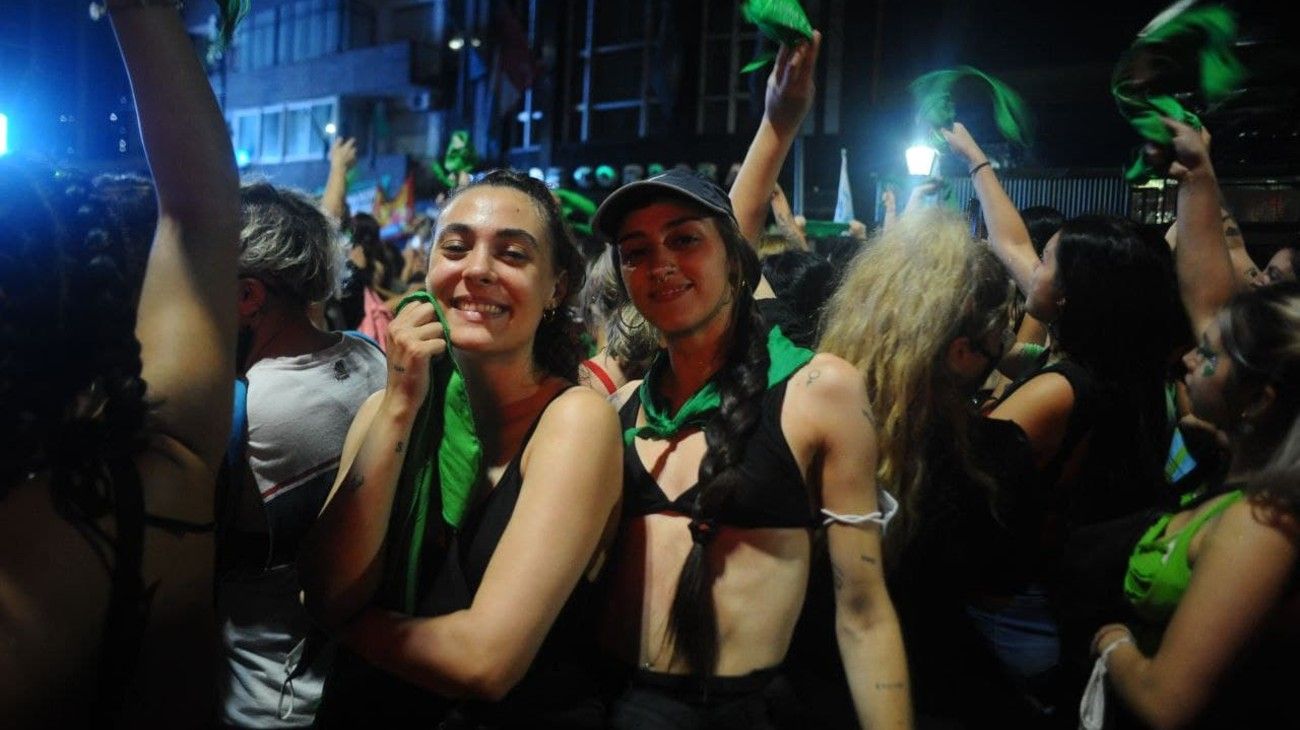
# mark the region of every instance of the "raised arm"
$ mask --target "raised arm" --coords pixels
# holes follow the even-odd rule
[[[802,43],[794,47],[782,46],[768,80],[765,101],[765,113],[730,191],[730,196],[741,232],[751,243],[756,242],[766,218],[771,194],[789,150],[807,113],[811,107],[815,92],[814,75],[822,35],[815,31],[811,43]]]
[[[834,522],[826,529],[836,605],[836,635],[851,693],[862,728],[903,728],[911,726],[910,688],[901,630],[884,582],[880,525],[869,522],[858,524]],[[838,357],[821,353],[792,378],[787,397],[804,423],[811,423],[821,445],[812,481],[821,485],[821,502],[825,509],[843,516],[869,515],[879,509],[874,476],[876,469],[876,441],[861,373]]]
[[[331,143],[329,154],[330,169],[321,202],[321,209],[340,222],[349,215],[346,199],[348,186],[347,175],[355,164],[357,157],[356,141],[352,138],[345,139],[336,137]]]
[[[1226,510],[1207,537],[1189,584],[1153,657],[1144,656],[1132,642],[1117,645],[1108,659],[1110,681],[1123,700],[1145,724],[1157,728],[1182,727],[1192,723],[1213,697],[1214,688],[1264,627],[1291,585],[1297,561],[1297,533],[1294,519],[1289,516],[1272,525],[1262,523],[1262,510],[1244,499]],[[1102,649],[1128,635],[1123,625],[1111,625],[1099,630],[1095,644]]]
[[[784,232],[796,241],[801,250],[809,251],[809,246],[803,232],[796,222],[794,214],[790,206],[789,201],[779,183],[774,183],[770,200],[770,207],[777,225]],[[752,242],[757,239],[750,239]],[[760,222],[760,231],[762,226]]]
[[[1179,181],[1178,199],[1177,240],[1174,255],[1180,295],[1191,321],[1194,337],[1199,338],[1216,314],[1236,291],[1235,275],[1225,238],[1220,205],[1220,190],[1209,156],[1209,133],[1166,118],[1165,123],[1172,133],[1175,161],[1170,168],[1170,175]]]
[[[1028,231],[1016,207],[1000,184],[986,156],[962,124],[957,121],[951,130],[940,130],[953,152],[964,161],[972,175],[972,182],[982,209],[988,229],[988,238],[993,251],[1006,267],[1022,293],[1029,295],[1032,273],[1039,261]]]
[[[416,302],[403,309],[390,325],[386,354],[389,366],[386,389],[371,396],[358,412],[346,438],[337,480],[321,515],[304,542],[298,564],[305,605],[312,617],[328,630],[338,628],[369,604],[382,574],[382,551],[405,451],[418,410],[429,388],[429,362],[445,353],[446,344],[432,304]]]
[[[236,302],[236,258],[239,212],[237,176],[231,144],[223,118],[178,11],[170,6],[122,7],[112,11],[111,18],[131,82],[145,151],[156,186],[158,219],[142,289],[136,326],[149,400],[154,403],[153,430],[173,439],[198,456],[215,474],[229,430],[233,381]]]
[[[574,388],[560,397],[546,412],[524,454],[521,466],[523,484],[515,510],[492,556],[470,608],[435,618],[416,618],[372,608],[366,610],[342,632],[343,642],[371,663],[416,684],[449,697],[470,696],[495,700],[506,694],[526,673],[557,616],[596,556],[603,536],[609,534],[621,488],[621,439],[616,414],[603,397],[586,388]]]

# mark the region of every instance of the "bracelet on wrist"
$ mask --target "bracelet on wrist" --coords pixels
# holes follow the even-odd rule
[[[1100,659],[1104,665],[1108,665],[1108,661],[1110,654],[1122,644],[1134,644],[1134,640],[1131,634],[1126,631],[1123,636],[1108,643],[1100,652]]]
[[[183,10],[185,4],[180,0],[101,0],[97,2],[90,2],[89,11],[91,19],[97,21],[104,17],[116,12],[133,9],[160,8],[174,9],[178,12]]]
[[[991,162],[987,160],[973,167],[968,171],[968,175],[972,177],[978,172],[982,169],[986,167],[991,167]]]

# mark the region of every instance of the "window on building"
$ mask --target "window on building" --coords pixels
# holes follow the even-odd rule
[[[284,155],[283,144],[284,137],[283,133],[284,107],[275,107],[263,110],[261,121],[261,143],[258,161],[263,162],[278,162],[282,160]]]
[[[427,1],[393,9],[393,38],[431,44],[442,44],[445,39],[447,16],[447,0],[426,0]]]
[[[285,145],[284,160],[318,159],[326,154],[330,136],[327,131],[327,126],[335,121],[335,112],[336,104],[331,100],[326,101],[304,102],[286,105],[285,128]]]
[[[260,158],[260,126],[261,114],[257,111],[251,112],[238,112],[233,115],[232,131],[234,136],[233,145],[238,159],[242,165]]]
[[[373,9],[362,0],[289,0],[277,6],[254,12],[237,27],[231,50],[232,71],[246,71],[316,58],[350,48],[364,47],[373,44],[375,18]]]
[[[649,136],[679,125],[695,128],[696,133],[734,133],[744,120],[750,99],[747,79],[738,72],[755,54],[758,32],[740,17],[740,0],[704,0],[694,5],[665,0],[629,0],[623,4],[599,3],[594,0],[571,0],[569,38],[573,52],[565,85],[567,117],[563,123],[565,141],[615,141]],[[680,103],[688,106],[693,98],[693,109],[678,108]]]
[[[248,110],[236,110],[231,116],[232,141],[240,164],[257,163],[261,164],[326,158],[330,137],[330,126],[338,124],[338,102],[337,97],[289,103]]]

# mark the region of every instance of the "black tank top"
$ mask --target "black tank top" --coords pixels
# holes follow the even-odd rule
[[[806,528],[818,525],[817,512],[805,486],[802,473],[783,433],[780,420],[788,379],[767,390],[763,396],[760,420],[745,446],[744,454],[738,466],[743,477],[743,486],[708,517],[718,524],[737,528]],[[643,465],[634,445],[624,448],[624,492],[623,515],[629,517],[666,512],[690,515],[699,485],[695,485],[674,500],[669,499]],[[624,430],[635,426],[641,403],[638,390],[620,409],[620,419]]]
[[[597,698],[596,681],[589,671],[593,631],[586,630],[593,586],[582,578],[562,608],[524,678],[500,701],[453,701],[434,694],[373,667],[347,650],[341,651],[326,683],[318,725],[339,727],[368,726],[407,726],[418,722],[433,728],[444,722],[448,727],[599,727],[603,707]],[[454,532],[437,573],[428,590],[417,599],[416,616],[440,616],[469,608],[519,499],[522,486],[520,460],[528,442],[553,398],[530,426],[517,453],[494,488],[468,507],[459,529]]]

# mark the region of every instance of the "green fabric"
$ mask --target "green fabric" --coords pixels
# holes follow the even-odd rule
[[[822,238],[839,236],[847,233],[849,229],[849,223],[843,223],[831,221],[813,220],[806,220],[804,232],[807,237]]]
[[[442,162],[434,161],[430,166],[433,173],[446,188],[455,189],[457,175],[462,172],[472,172],[479,161],[476,149],[473,145],[468,130],[456,130],[451,134],[445,154]]]
[[[745,20],[755,25],[764,36],[781,45],[790,46],[813,39],[813,28],[798,0],[748,0],[742,7],[742,14]],[[750,73],[765,67],[777,57],[775,51],[759,55],[741,69],[741,73]]]
[[[655,394],[657,384],[670,365],[667,353],[661,350],[639,388],[639,395],[646,419],[646,425],[626,429],[624,433],[624,445],[631,445],[636,438],[665,440],[673,437],[683,429],[703,426],[720,406],[720,396],[715,383],[711,380],[689,398],[675,414],[670,414],[659,402]],[[769,389],[783,381],[812,359],[814,352],[797,346],[782,333],[779,327],[775,326],[769,330],[767,347],[770,360],[767,383]]]
[[[959,66],[952,69],[937,70],[918,77],[909,86],[916,105],[917,118],[931,129],[931,144],[941,151],[947,150],[946,142],[938,130],[951,128],[957,117],[951,89],[965,78],[976,78],[988,87],[993,106],[996,125],[1004,138],[1023,147],[1029,147],[1033,123],[1028,107],[1020,95],[1003,82],[970,66]]]
[[[1200,129],[1200,118],[1172,95],[1150,89],[1152,79],[1139,77],[1143,73],[1174,67],[1179,63],[1167,54],[1176,46],[1192,45],[1195,49],[1198,68],[1198,91],[1207,104],[1219,103],[1231,95],[1240,85],[1245,76],[1245,70],[1233,51],[1237,30],[1235,16],[1224,6],[1210,6],[1173,12],[1168,10],[1143,32],[1121,59],[1112,78],[1112,92],[1121,113],[1144,140],[1165,148],[1171,144],[1172,136],[1160,117],[1168,117]],[[1159,174],[1140,153],[1125,174],[1130,182],[1142,182]]]
[[[419,590],[425,544],[428,535],[441,527],[429,515],[441,513],[442,522],[453,528],[459,526],[473,490],[483,476],[483,451],[476,430],[465,384],[452,356],[450,334],[442,308],[429,293],[421,291],[405,296],[398,306],[398,312],[412,301],[433,303],[448,342],[448,352],[431,363],[429,391],[416,416],[396,487],[393,511],[389,532],[388,568],[393,590],[397,595],[391,597],[406,613],[413,613]]]
[[[251,0],[217,0],[218,12],[217,22],[218,36],[216,40],[218,50],[223,51],[230,46],[238,23],[246,16],[250,9]]]
[[[574,191],[560,188],[552,191],[559,202],[563,216],[575,232],[588,236],[592,236],[591,220],[597,209],[597,205],[588,197]]]
[[[1207,521],[1220,514],[1244,495],[1239,489],[1222,496],[1217,503],[1190,521],[1175,534],[1168,536],[1164,534],[1174,514],[1165,514],[1142,536],[1131,554],[1124,580],[1124,592],[1136,614],[1149,623],[1162,625],[1169,620],[1186,590],[1191,578],[1191,568],[1188,562],[1188,549],[1191,541]]]

